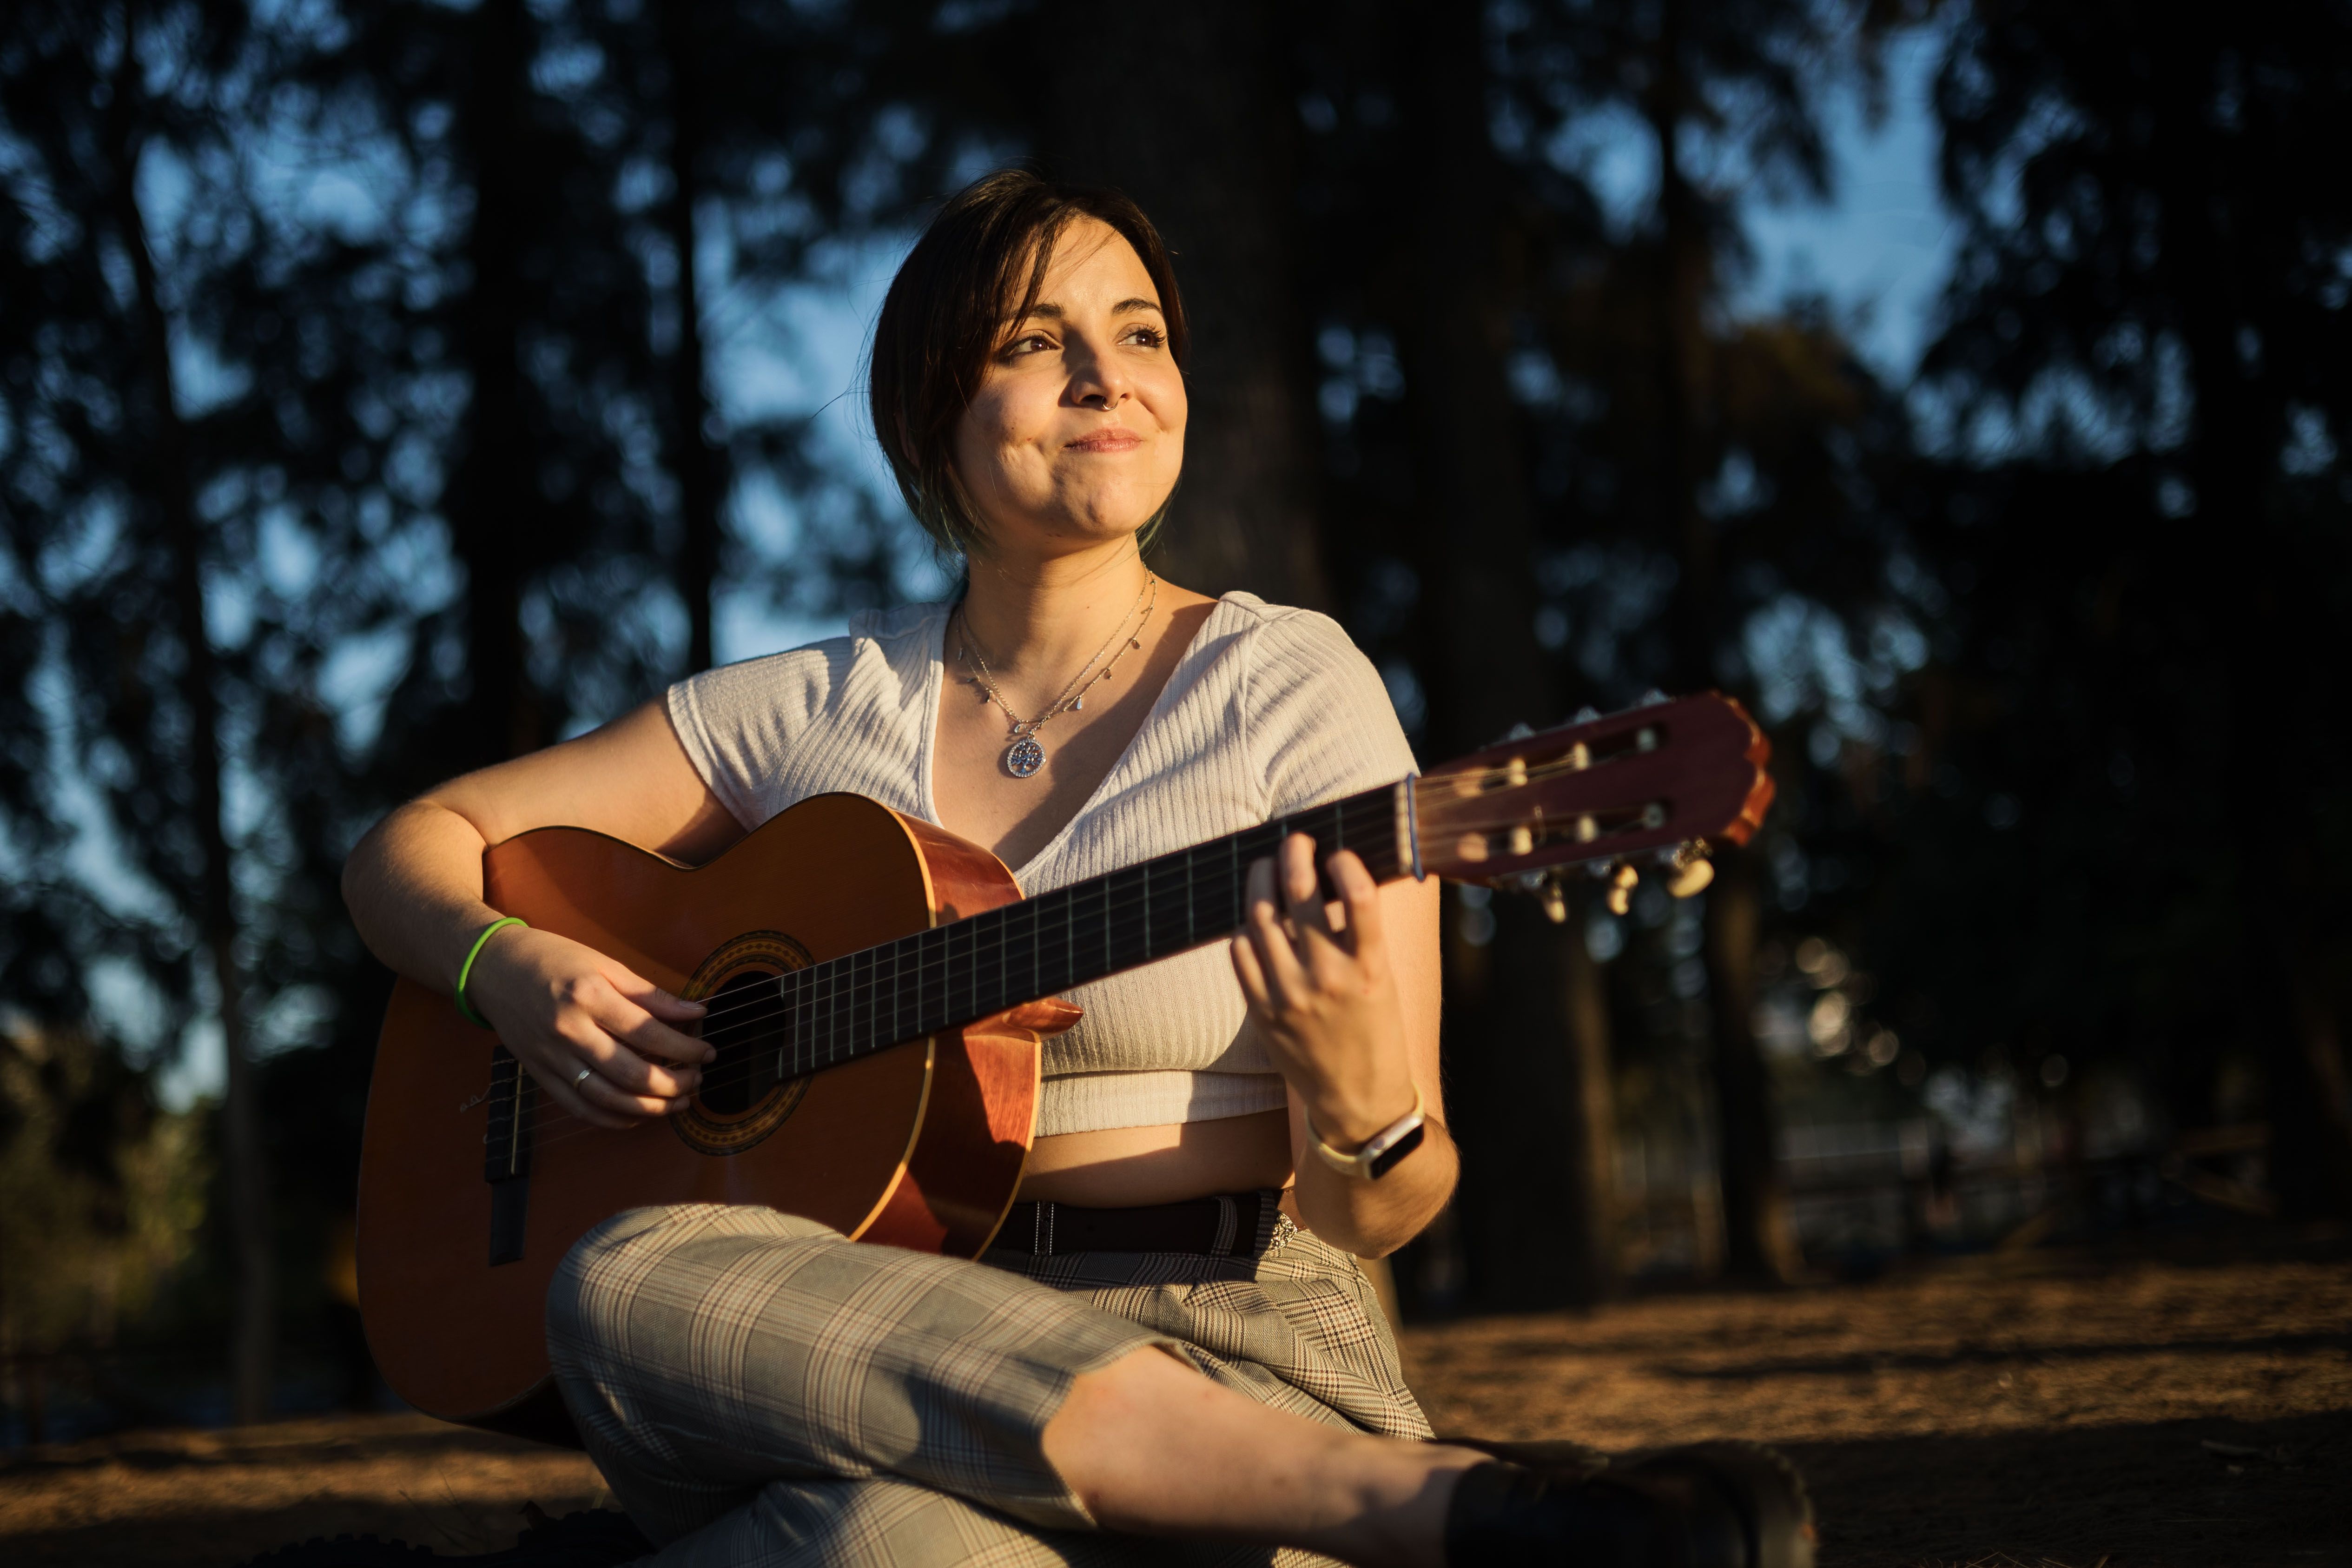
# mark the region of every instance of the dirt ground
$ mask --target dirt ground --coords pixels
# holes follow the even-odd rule
[[[1649,1297],[1586,1315],[1501,1316],[1412,1329],[1405,1337],[1413,1379],[1441,1433],[1574,1438],[1615,1450],[1726,1435],[1780,1444],[1807,1473],[1822,1522],[1823,1568],[2305,1568],[2352,1563],[2352,1260],[2336,1243],[2283,1258],[2206,1262],[2053,1252],[1965,1259],[1857,1287]],[[325,1533],[378,1532],[451,1551],[486,1551],[510,1543],[526,1500],[557,1514],[604,1500],[582,1458],[397,1415],[298,1421],[225,1432],[148,1432],[24,1452],[0,1461],[0,1560],[22,1567],[232,1564],[268,1547]]]

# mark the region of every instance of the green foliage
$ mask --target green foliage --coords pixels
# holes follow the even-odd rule
[[[68,1347],[106,1347],[149,1310],[158,1292],[192,1257],[203,1227],[209,1172],[205,1110],[173,1114],[155,1108],[149,1074],[127,1066],[118,1046],[84,1032],[42,1028],[18,1014],[0,1034],[0,1351],[36,1354]]]

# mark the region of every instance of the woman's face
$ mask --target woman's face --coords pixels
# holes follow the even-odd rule
[[[1182,378],[1170,353],[1158,291],[1134,248],[1108,224],[1083,218],[1066,229],[1057,243],[1034,310],[1008,331],[956,433],[955,468],[981,513],[985,553],[1058,555],[1132,535],[1165,503],[1181,470],[1187,402]]]

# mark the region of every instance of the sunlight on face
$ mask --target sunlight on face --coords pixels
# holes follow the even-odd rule
[[[1169,353],[1157,288],[1131,245],[1098,220],[1080,219],[1065,231],[1056,247],[1034,311],[1011,328],[956,433],[956,468],[982,517],[986,552],[1058,555],[1131,536],[1164,504],[1181,470],[1187,402],[1181,375]]]

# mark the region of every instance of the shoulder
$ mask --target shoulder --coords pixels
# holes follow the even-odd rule
[[[887,782],[913,778],[919,753],[923,695],[928,689],[933,639],[945,605],[918,605],[854,617],[848,633],[702,672],[671,686],[667,698],[674,731],[706,783],[748,827],[812,793],[849,788],[877,796],[888,794]]]
[[[1328,615],[1300,607],[1269,604],[1247,593],[1227,594],[1222,602],[1248,649],[1251,687],[1262,698],[1301,686],[1321,687],[1328,697],[1361,700],[1377,691],[1381,712],[1391,712],[1378,671],[1339,622]]]
[[[1272,810],[1287,811],[1401,777],[1413,769],[1412,754],[1380,673],[1336,620],[1313,610],[1266,603],[1249,594],[1229,594],[1222,602],[1248,647],[1243,720]]]
[[[920,604],[853,615],[847,633],[710,669],[683,680],[671,689],[672,704],[717,712],[782,708],[810,712],[834,707],[876,676],[887,681],[887,672],[898,665],[928,659],[928,637],[934,621],[944,616],[945,605]]]

